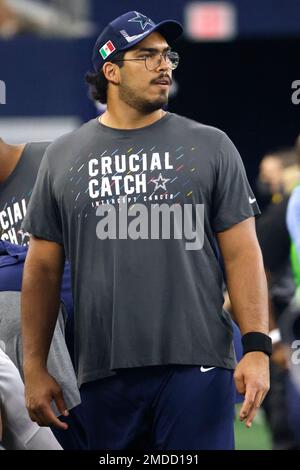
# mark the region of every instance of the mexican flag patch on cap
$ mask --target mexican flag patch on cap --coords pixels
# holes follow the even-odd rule
[[[106,59],[112,52],[116,50],[112,42],[110,40],[104,44],[99,50],[100,53],[103,59]]]

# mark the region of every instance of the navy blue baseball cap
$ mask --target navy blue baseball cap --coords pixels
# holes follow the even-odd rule
[[[180,23],[174,20],[165,20],[156,24],[148,17],[136,11],[131,11],[119,16],[107,25],[98,37],[95,44],[93,52],[92,60],[95,70],[98,71],[101,69],[105,62],[111,60],[115,54],[121,51],[127,50],[155,31],[160,32],[171,46],[182,33],[183,29]]]

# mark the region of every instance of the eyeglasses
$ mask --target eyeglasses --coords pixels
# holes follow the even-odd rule
[[[143,57],[139,58],[123,59],[114,59],[113,62],[124,61],[144,61],[146,69],[149,71],[152,71],[158,68],[161,64],[163,58],[170,69],[175,70],[179,63],[179,54],[174,51],[167,51],[165,52],[161,52],[149,53]]]

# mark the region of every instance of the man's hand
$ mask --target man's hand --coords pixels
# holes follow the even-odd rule
[[[45,370],[41,370],[39,369],[25,375],[25,394],[26,406],[31,419],[41,426],[52,426],[52,425],[65,430],[69,427],[67,424],[59,420],[55,415],[50,405],[51,401],[54,400],[58,409],[64,417],[69,415],[64,400],[61,388],[54,378]]]
[[[246,421],[246,426],[250,429],[254,418],[270,387],[269,364],[269,358],[264,352],[250,352],[245,354],[245,355],[238,364],[235,370],[234,377],[238,392],[246,396],[240,411],[240,421]]]

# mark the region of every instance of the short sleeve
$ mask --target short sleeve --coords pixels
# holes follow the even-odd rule
[[[63,245],[62,226],[58,205],[53,193],[53,186],[50,173],[48,159],[47,150],[40,167],[35,185],[30,199],[25,217],[22,224],[22,229],[31,234],[39,238],[58,243]]]
[[[212,226],[215,232],[223,231],[240,222],[246,219],[261,214],[255,197],[248,181],[243,163],[240,154],[232,142],[226,134],[223,134],[220,145],[217,157],[215,186],[214,188],[212,206],[213,206],[212,217]]]

